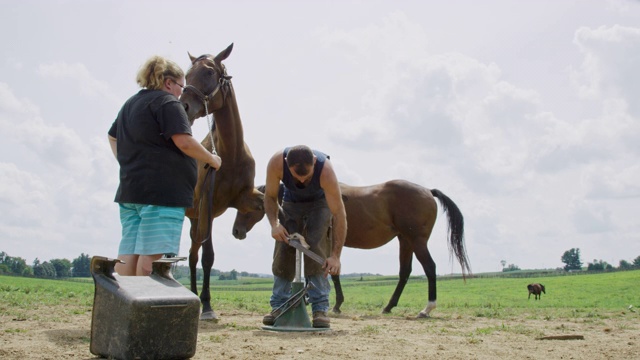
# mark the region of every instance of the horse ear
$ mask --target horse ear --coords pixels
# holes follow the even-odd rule
[[[191,61],[192,65],[193,65],[193,64],[197,58],[191,55],[189,51],[188,54],[188,55]]]
[[[233,48],[234,43],[231,43],[228,47],[217,55],[214,60],[217,63],[219,63],[227,59],[227,58],[230,54]]]

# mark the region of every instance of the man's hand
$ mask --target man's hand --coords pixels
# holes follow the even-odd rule
[[[324,274],[324,276],[327,277],[327,275],[339,275],[340,273],[341,267],[341,263],[339,259],[335,256],[331,256],[326,259],[324,266],[323,264]]]
[[[289,235],[285,227],[283,226],[278,222],[275,226],[272,227],[271,233],[273,238],[277,241],[284,242],[288,244],[289,242]]]

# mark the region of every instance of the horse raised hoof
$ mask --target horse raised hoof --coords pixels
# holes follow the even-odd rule
[[[203,312],[200,316],[200,320],[206,321],[210,321],[216,323],[218,323],[220,319],[219,318],[215,313],[214,311],[206,311],[208,312]]]

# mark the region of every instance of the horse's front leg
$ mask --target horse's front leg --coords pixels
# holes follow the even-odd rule
[[[203,307],[200,317],[201,320],[211,320],[215,322],[220,320],[213,310],[211,305],[210,282],[210,277],[211,271],[214,261],[214,250],[211,238],[202,244],[202,255],[203,277],[203,284],[200,299]]]
[[[344,297],[343,292],[341,286],[340,279],[339,275],[331,275],[331,278],[333,282],[336,295],[336,302],[334,306],[332,311],[337,314],[341,313],[340,307],[344,301]]]

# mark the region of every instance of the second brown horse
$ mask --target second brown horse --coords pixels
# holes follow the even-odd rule
[[[412,261],[414,253],[422,266],[428,280],[428,303],[417,317],[427,317],[436,306],[436,265],[429,252],[427,244],[437,217],[437,205],[433,197],[438,198],[448,217],[449,252],[454,254],[462,268],[463,276],[471,271],[464,244],[464,220],[462,214],[456,204],[439,190],[426,188],[404,180],[394,180],[372,186],[358,187],[340,184],[347,215],[347,226],[346,247],[365,249],[372,249],[381,247],[397,236],[400,246],[400,263],[399,280],[393,295],[382,312],[389,313],[397,304],[412,271]],[[251,212],[237,214],[233,229],[234,236],[239,239],[244,239],[247,233],[264,215],[264,209]],[[339,313],[344,297],[338,276],[332,276],[336,293],[336,302],[333,311]]]

